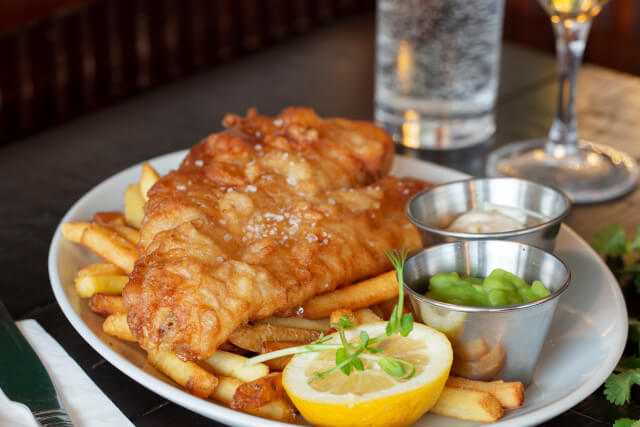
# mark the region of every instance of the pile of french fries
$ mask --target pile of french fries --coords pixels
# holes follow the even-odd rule
[[[397,300],[397,280],[394,270],[381,275],[313,298],[304,305],[303,317],[270,317],[239,328],[211,358],[198,361],[184,361],[171,351],[151,350],[147,355],[150,364],[189,392],[199,397],[212,399],[234,409],[271,419],[292,423],[296,422],[296,411],[286,396],[281,383],[282,371],[292,356],[283,357],[245,367],[246,356],[265,353],[314,341],[323,333],[332,332],[331,325],[346,314],[356,325],[389,319]],[[62,234],[67,240],[79,243],[105,260],[81,269],[75,278],[75,290],[80,297],[87,298],[90,310],[104,316],[103,331],[109,335],[125,341],[136,341],[128,327],[122,293],[135,262],[138,258],[137,244],[140,238],[139,228],[144,216],[144,204],[148,199],[147,192],[159,178],[158,173],[146,162],[143,167],[139,183],[131,184],[125,191],[125,212],[97,212],[90,222],[72,222],[62,224]],[[495,421],[503,415],[504,410],[519,407],[525,398],[522,383],[496,381],[486,382],[451,376],[439,400],[431,412],[455,418],[486,422]],[[470,346],[467,360],[457,362],[461,372],[496,362],[495,352],[489,352],[479,343]]]

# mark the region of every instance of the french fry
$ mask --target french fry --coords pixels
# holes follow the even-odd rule
[[[228,341],[224,341],[218,348],[218,350],[221,350],[241,355],[246,357],[252,355],[253,352],[251,352],[245,349],[243,349],[234,345],[230,342]]]
[[[524,401],[524,388],[522,382],[511,382],[497,381],[487,382],[471,380],[464,378],[454,376],[450,376],[445,384],[449,387],[462,388],[472,390],[488,392],[497,398],[503,408],[512,409],[520,407]]]
[[[132,227],[125,225],[111,227],[127,240],[134,245],[137,245],[140,239],[140,232],[136,229]]]
[[[339,309],[331,313],[330,318],[331,324],[337,324],[343,316],[347,316],[349,321],[356,325],[359,325],[381,321],[382,319],[376,315],[373,311],[367,308],[357,310],[354,312],[348,309]]]
[[[103,323],[103,331],[107,334],[126,341],[137,341],[131,332],[127,323],[126,313],[115,313],[108,316]]]
[[[116,313],[126,313],[124,306],[123,300],[123,296],[116,295],[94,294],[89,300],[89,307],[93,312],[107,316]]]
[[[282,383],[282,373],[279,372],[266,375],[250,382],[247,382],[241,385],[236,389],[230,404],[231,409],[240,410],[256,409],[285,396],[285,392]]]
[[[343,308],[353,310],[368,307],[398,295],[398,285],[395,271],[391,271],[375,277],[328,293],[316,296],[303,305],[303,317],[310,319],[317,319],[329,316],[331,312]]]
[[[464,360],[459,358],[454,360],[451,370],[452,373],[458,376],[476,380],[489,380],[495,377],[501,370],[504,364],[506,357],[506,353],[502,345],[498,344],[489,352],[476,360]]]
[[[255,380],[268,374],[270,370],[266,364],[259,363],[249,366],[244,366],[244,362],[249,359],[240,355],[225,351],[220,350],[216,350],[212,357],[201,361],[205,363],[212,369],[215,374],[233,377],[247,382]]]
[[[183,361],[173,352],[153,349],[148,352],[148,361],[155,367],[183,387],[189,392],[197,396],[204,398],[208,397],[212,394],[219,383],[218,378],[200,366],[193,362]]]
[[[482,338],[478,338],[472,341],[462,342],[458,342],[454,344],[454,351],[455,357],[468,361],[477,360],[481,358],[489,352],[489,347],[486,341]]]
[[[76,277],[94,276],[103,275],[121,275],[124,273],[122,269],[109,262],[102,262],[90,265],[79,270]]]
[[[296,420],[295,410],[291,404],[286,399],[280,398],[255,409],[249,409],[245,411],[248,413],[273,420],[294,424]]]
[[[503,415],[504,411],[498,399],[487,392],[446,386],[435,405],[429,412],[436,414],[466,420],[482,422],[493,422],[499,419]]]
[[[280,341],[265,341],[262,345],[260,353],[262,354],[286,348],[289,348],[305,344],[300,342]],[[268,360],[262,363],[267,365],[271,371],[283,371],[286,366],[289,362],[293,356],[291,355],[289,356],[284,356],[273,359]]]
[[[329,318],[317,319],[313,320],[309,319],[294,317],[277,317],[273,316],[265,319],[258,320],[254,323],[265,323],[273,325],[316,330],[329,331],[331,328]]]
[[[257,324],[242,327],[235,330],[229,337],[229,341],[233,344],[241,348],[256,352],[260,352],[262,345],[265,341],[296,341],[302,343],[306,343],[316,340],[320,335],[322,331],[299,328],[295,328],[266,324]]]
[[[378,305],[383,313],[383,319],[387,320],[390,318],[394,308],[397,303],[397,298],[391,298],[386,300],[379,303]]]
[[[82,235],[89,226],[89,222],[69,222],[61,224],[61,231],[64,238],[72,242],[79,243],[81,242]]]
[[[367,308],[363,308],[355,311],[354,313],[356,321],[358,325],[382,321],[382,319],[374,313],[371,309]]]
[[[384,320],[389,320],[385,318],[385,314],[381,308],[379,304],[376,304],[369,307],[369,309],[377,316],[381,319]]]
[[[283,399],[278,399],[258,408],[245,411],[246,412],[273,420],[291,423],[295,423],[295,411],[289,403]],[[243,383],[239,379],[228,377],[220,377],[217,387],[213,391],[210,397],[215,400],[230,406],[237,388]]]
[[[135,246],[115,231],[109,228],[96,224],[91,224],[84,232],[82,236],[81,243],[86,247],[103,258],[119,267],[126,273],[132,272],[134,264],[138,257],[138,253]]]
[[[118,211],[112,212],[99,212],[95,213],[93,217],[92,222],[96,223],[100,225],[111,227],[118,226],[125,226],[127,225],[124,214]]]
[[[157,182],[159,178],[158,174],[148,162],[145,162],[143,165],[141,174],[140,183],[140,192],[145,202],[148,201],[148,196],[147,194],[150,188]]]
[[[144,205],[145,201],[140,191],[140,186],[136,183],[128,186],[125,192],[125,207],[124,212],[126,221],[133,227],[140,228],[144,215]]]
[[[78,296],[83,297],[90,297],[95,294],[120,295],[129,278],[125,275],[98,275],[94,276],[86,276],[76,277],[75,282],[75,289]]]
[[[356,320],[354,312],[348,309],[339,309],[332,312],[329,317],[331,325],[338,324],[341,318],[345,316],[347,317],[347,321],[356,324]]]
[[[235,378],[230,377],[220,376],[218,379],[218,384],[212,392],[209,397],[215,400],[225,404],[230,405],[236,390],[243,382]]]

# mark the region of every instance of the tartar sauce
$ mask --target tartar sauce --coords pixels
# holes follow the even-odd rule
[[[510,216],[504,214],[496,209],[486,210],[478,210],[474,209],[458,217],[448,226],[447,231],[470,233],[490,233],[510,231],[520,229],[524,227],[524,222],[521,222]]]

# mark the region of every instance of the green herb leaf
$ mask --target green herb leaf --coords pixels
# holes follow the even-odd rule
[[[369,341],[369,336],[367,332],[365,330],[361,330],[360,333],[360,345],[365,348],[366,348]]]
[[[387,357],[381,357],[377,362],[380,367],[387,373],[391,376],[400,377],[404,376],[405,372],[405,368],[400,362],[393,358]]]
[[[350,321],[348,316],[344,314],[339,320],[337,324],[333,324],[333,325],[337,330],[339,326],[345,329],[349,329],[354,327],[354,323]]]
[[[393,335],[394,331],[393,328],[393,324],[391,321],[391,317],[386,326],[386,335],[389,336]]]
[[[605,388],[604,391],[605,397],[612,403],[616,405],[622,405],[628,403],[630,399],[631,387],[635,384],[640,386],[640,371],[635,370],[631,370],[618,374],[611,374],[604,383]]]
[[[351,357],[351,356],[344,347],[336,351],[336,365],[339,366],[342,371],[348,376],[350,375],[352,368],[351,363],[346,363]]]
[[[404,306],[403,273],[404,265],[409,252],[405,247],[401,251],[384,249],[384,251],[389,260],[396,270],[398,286],[398,301],[392,312],[386,328],[386,335],[389,336],[399,332],[402,336],[407,336],[411,331],[414,326],[407,324],[408,320],[405,320],[402,315],[402,311]]]
[[[621,418],[614,421],[613,427],[640,427],[640,420],[636,420],[628,418]]]
[[[404,315],[403,315],[401,319],[401,323],[400,332],[401,336],[405,337],[408,336],[413,329],[413,319],[412,314],[408,313]]]
[[[359,358],[354,356],[352,362],[351,362],[354,368],[360,371],[364,371],[364,366],[362,360]]]
[[[410,364],[411,369],[412,369],[410,373],[406,376],[405,375],[404,379],[407,380],[411,378],[415,375],[416,371],[415,366],[412,364]]]
[[[370,352],[375,354],[376,353],[382,352],[384,349],[381,347],[367,347],[366,350],[368,350]]]
[[[627,252],[627,245],[628,243],[626,239],[624,230],[620,224],[610,224],[603,227],[593,238],[591,244],[597,252],[606,255],[621,255]]]

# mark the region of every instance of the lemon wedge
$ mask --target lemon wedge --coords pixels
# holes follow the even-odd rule
[[[431,327],[415,323],[414,328],[408,337],[393,336],[377,344],[385,349],[379,355],[399,358],[414,364],[417,372],[409,380],[391,376],[379,367],[375,360],[362,359],[365,368],[362,372],[354,369],[348,377],[338,370],[324,378],[311,381],[315,372],[321,372],[335,366],[335,350],[298,354],[290,361],[283,373],[283,385],[290,398],[305,419],[316,426],[406,426],[414,422],[435,404],[445,385],[453,360],[452,347],[445,335]],[[366,330],[371,338],[385,334],[386,322],[365,324],[345,331],[348,342],[357,340],[361,330]],[[339,337],[334,334],[330,343],[340,343]]]

